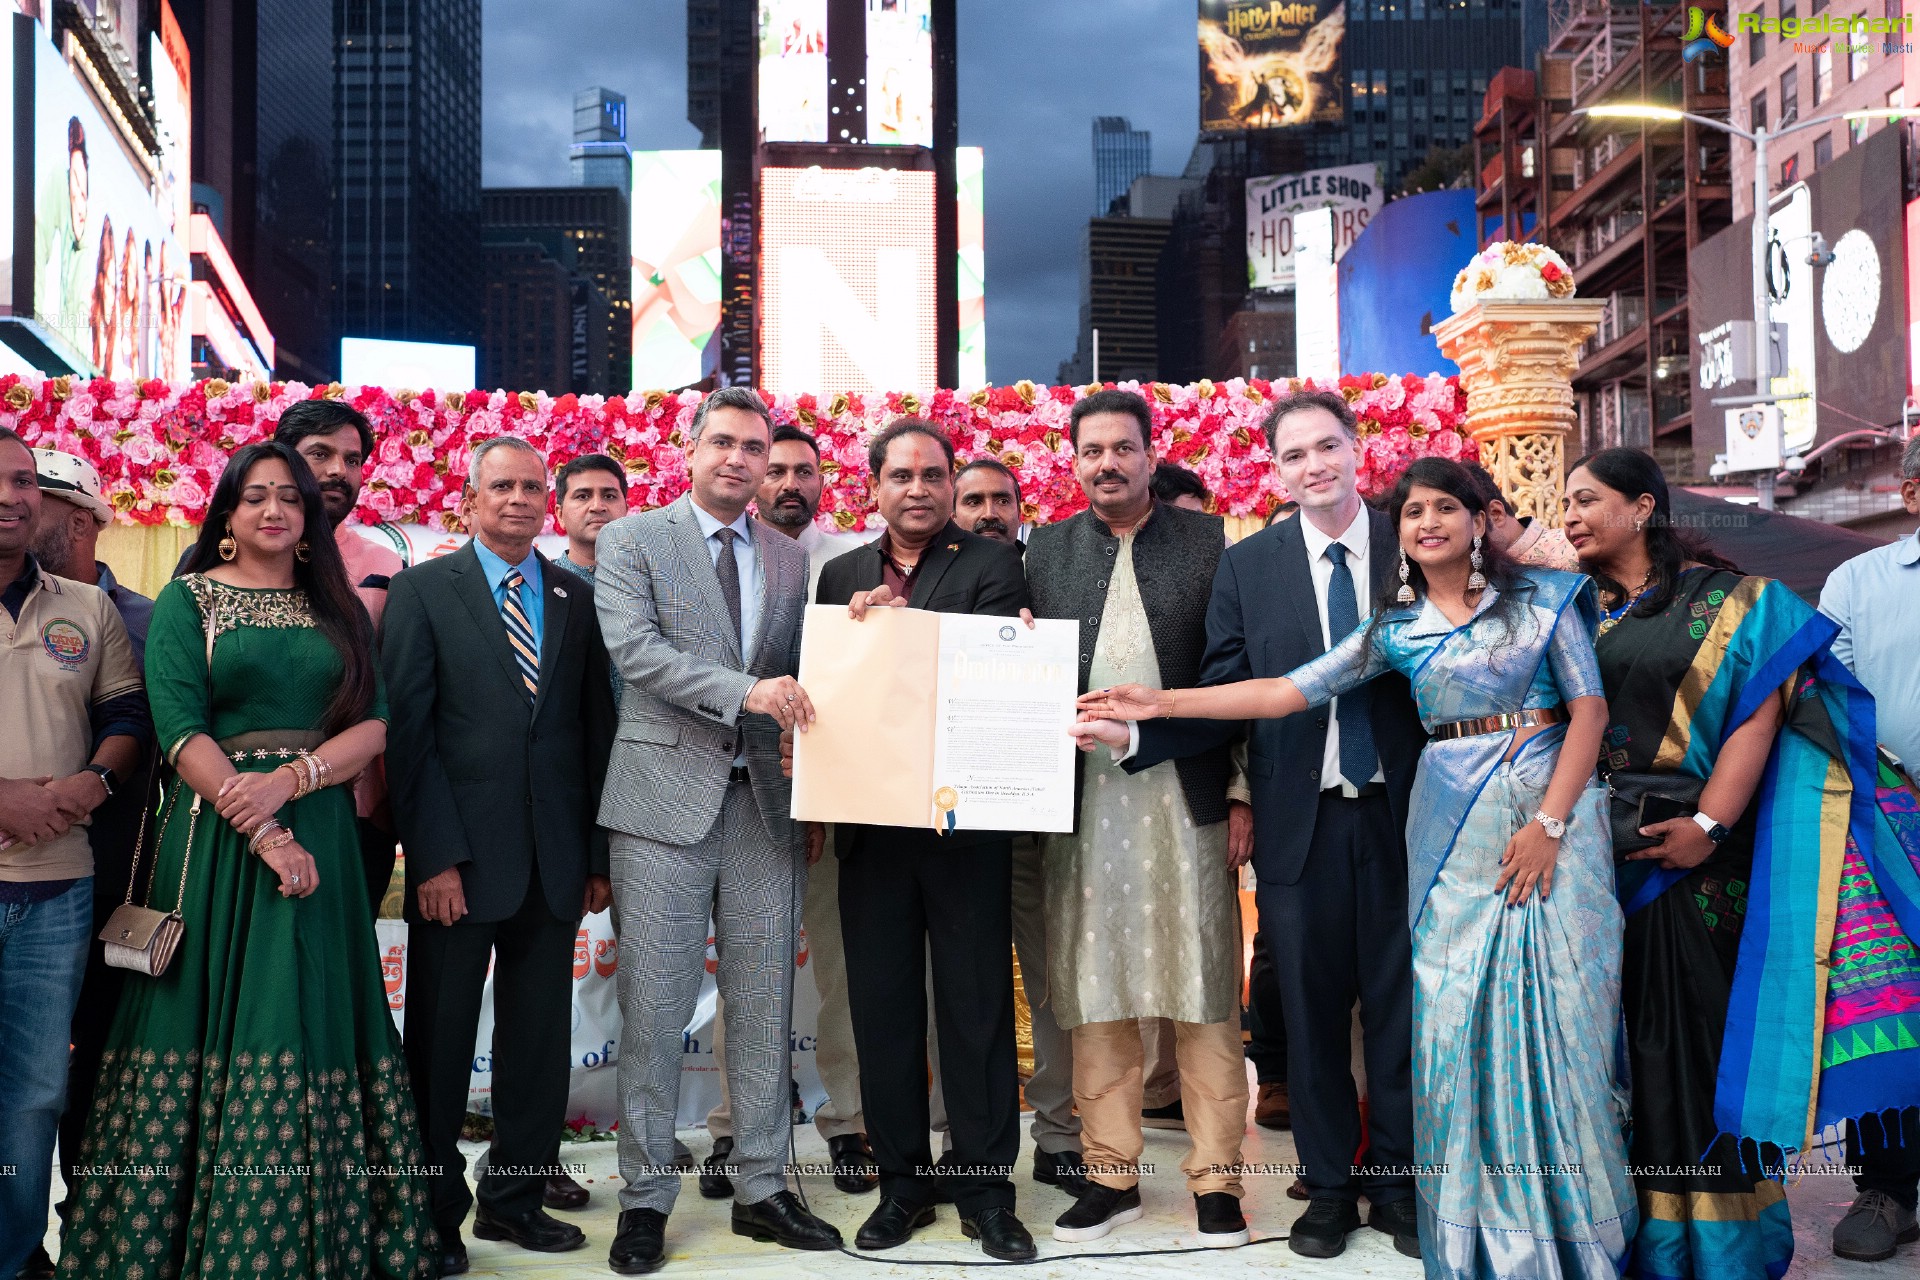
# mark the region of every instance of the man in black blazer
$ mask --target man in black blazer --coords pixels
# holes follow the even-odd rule
[[[1015,1214],[1011,1169],[1017,1158],[1019,1105],[1012,995],[1011,836],[1006,832],[960,831],[940,837],[933,830],[846,825],[835,831],[851,1011],[868,1132],[880,1173],[881,1202],[858,1233],[856,1244],[866,1250],[896,1247],[933,1219],[936,1184],[949,1191],[966,1231],[990,1256],[1017,1261],[1035,1256],[1032,1238]],[[1018,552],[1004,543],[967,533],[954,524],[953,450],[949,440],[929,422],[901,418],[876,436],[868,451],[876,501],[888,530],[873,543],[835,558],[822,570],[817,599],[820,604],[849,605],[855,616],[890,602],[939,612],[1016,616],[1030,602]],[[943,1086],[953,1148],[935,1175],[929,1139],[926,976],[929,951]],[[873,785],[887,785],[882,762]]]
[[[383,628],[382,659],[390,710],[387,769],[405,856],[409,934],[405,1048],[432,1181],[432,1213],[442,1241],[441,1275],[468,1269],[459,1229],[472,1202],[457,1144],[464,1117],[483,986],[494,955],[495,1046],[493,1056],[494,1140],[479,1182],[475,1234],[547,1253],[584,1247],[584,1233],[544,1212],[542,1193],[568,1098],[573,945],[580,918],[610,902],[607,838],[595,823],[612,737],[612,694],[591,583],[550,563],[532,548],[547,508],[547,467],[525,441],[500,436],[475,448],[463,512],[475,537],[461,550],[404,571],[392,580]]]
[[[1392,1235],[1401,1253],[1419,1256],[1412,1173],[1411,1028],[1411,944],[1407,920],[1405,835],[1410,790],[1425,737],[1405,677],[1390,673],[1325,708],[1248,725],[1259,921],[1277,971],[1286,1026],[1293,1130],[1312,1200],[1290,1234],[1290,1247],[1305,1256],[1336,1257],[1359,1222],[1357,1197],[1369,1197],[1369,1225]],[[1345,636],[1396,578],[1400,544],[1389,518],[1364,506],[1357,493],[1358,439],[1354,413],[1338,393],[1299,392],[1275,401],[1265,424],[1278,472],[1302,512],[1228,548],[1215,574],[1200,685],[1283,676]],[[1241,731],[1239,722],[1175,720],[1141,723],[1128,771],[1212,750]],[[1351,1069],[1351,1015],[1358,999],[1369,1095],[1367,1166],[1352,1167],[1363,1129]]]

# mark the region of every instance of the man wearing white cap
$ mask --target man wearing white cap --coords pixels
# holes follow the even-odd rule
[[[97,935],[114,908],[125,900],[141,807],[146,795],[150,762],[143,756],[135,776],[126,779],[92,815],[87,836],[94,860],[93,927],[84,978],[70,1028],[72,1045],[65,1110],[58,1126],[59,1148],[65,1185],[72,1186],[86,1119],[91,1107],[107,1031],[118,1004],[124,970],[107,967]],[[31,550],[44,572],[105,591],[126,627],[135,662],[142,665],[153,600],[118,583],[110,567],[96,558],[98,538],[113,516],[96,469],[87,461],[72,454],[41,448],[31,450],[42,500]]]

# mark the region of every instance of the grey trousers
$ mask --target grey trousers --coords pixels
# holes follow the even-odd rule
[[[714,828],[693,844],[677,845],[611,832],[611,879],[622,922],[617,985],[624,1023],[617,1076],[622,1112],[619,1146],[622,1209],[672,1210],[682,1176],[675,1166],[675,1132],[685,1029],[693,1017],[704,967],[709,919],[715,927],[718,987],[726,998],[727,1047],[726,1064],[736,1140],[732,1175],[737,1203],[753,1204],[785,1189],[790,1087],[789,1037],[797,919],[807,877],[800,850],[769,835],[748,786],[730,785]]]
[[[1032,835],[1014,839],[1012,868],[1013,936],[1031,1016],[1034,1071],[1024,1090],[1025,1101],[1034,1113],[1030,1128],[1037,1150],[1051,1154],[1081,1151],[1081,1120],[1074,1110],[1072,1036],[1058,1025],[1048,990],[1048,967],[1041,851],[1044,841]]]

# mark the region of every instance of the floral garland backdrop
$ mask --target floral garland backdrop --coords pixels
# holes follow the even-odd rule
[[[0,422],[32,444],[86,457],[100,472],[105,496],[123,523],[197,525],[231,451],[269,436],[286,406],[308,397],[345,400],[367,416],[376,435],[358,518],[458,529],[457,507],[472,445],[507,433],[527,439],[556,466],[581,454],[601,451],[624,463],[636,510],[666,505],[688,486],[683,448],[701,392],[637,392],[615,397],[475,390],[447,392],[255,382],[0,377]],[[1473,457],[1477,451],[1462,430],[1466,398],[1455,377],[1365,374],[1330,380],[1206,380],[1190,385],[1108,383],[1143,395],[1153,408],[1155,445],[1161,457],[1189,468],[1205,483],[1221,515],[1265,517],[1286,494],[1272,467],[1260,426],[1273,398],[1298,388],[1338,389],[1353,406],[1362,429],[1361,489],[1369,495],[1382,491],[1415,456]],[[776,395],[769,398],[776,423],[794,423],[819,438],[825,482],[820,519],[844,530],[864,530],[869,506],[865,447],[872,433],[902,414],[927,418],[948,432],[961,459],[998,458],[1020,478],[1029,523],[1066,519],[1086,504],[1073,472],[1068,430],[1071,406],[1095,387],[1040,386],[1026,382],[969,392]]]

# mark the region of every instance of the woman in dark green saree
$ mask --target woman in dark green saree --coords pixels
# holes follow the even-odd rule
[[[434,1240],[404,1059],[386,1004],[359,857],[350,782],[385,745],[384,707],[366,614],[349,589],[312,474],[293,450],[269,442],[241,449],[221,478],[187,572],[158,595],[145,660],[160,742],[177,775],[164,790],[150,905],[180,910],[186,925],[178,953],[160,978],[130,977],[108,1043],[63,1247],[63,1276],[136,1280],[225,1275],[404,1279],[431,1275]]]
[[[1608,449],[1576,463],[1565,488],[1567,534],[1602,589],[1603,618],[1596,648],[1610,715],[1600,763],[1619,793],[1640,783],[1680,801],[1679,813],[1649,813],[1639,831],[1646,848],[1616,848],[1618,891],[1626,915],[1623,1008],[1632,1090],[1631,1157],[1642,1216],[1627,1274],[1650,1279],[1778,1280],[1793,1258],[1793,1231],[1781,1182],[1786,1163],[1812,1151],[1815,1133],[1898,1103],[1914,1049],[1840,1049],[1841,1031],[1853,1017],[1850,951],[1838,941],[1896,901],[1911,913],[1913,867],[1876,801],[1872,700],[1829,652],[1837,627],[1777,581],[1742,575],[1672,521],[1665,478],[1650,457],[1632,449]]]

